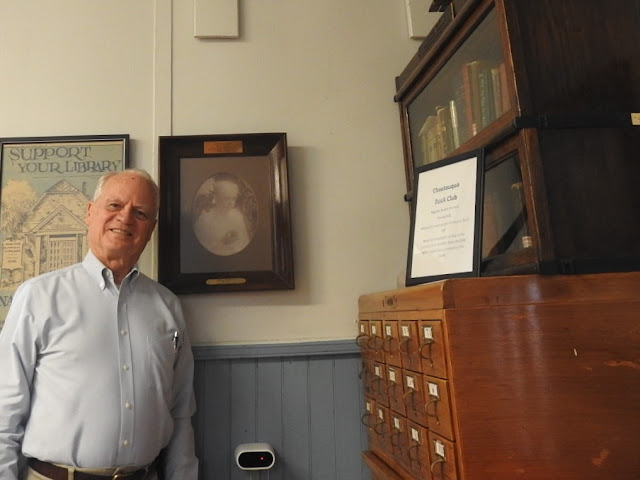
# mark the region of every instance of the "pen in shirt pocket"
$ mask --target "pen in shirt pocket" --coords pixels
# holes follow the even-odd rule
[[[179,334],[177,330],[175,330],[172,339],[173,345],[173,349],[174,353],[177,353],[179,346]]]

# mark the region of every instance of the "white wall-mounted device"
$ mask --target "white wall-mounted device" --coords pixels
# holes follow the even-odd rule
[[[241,470],[266,470],[272,468],[275,463],[275,453],[273,448],[268,443],[248,443],[238,445],[235,450],[235,457],[236,463]]]

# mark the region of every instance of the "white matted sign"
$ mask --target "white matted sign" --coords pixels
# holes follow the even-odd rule
[[[468,153],[448,158],[424,166],[416,170],[408,258],[406,285],[413,285],[451,277],[479,276],[482,215],[484,150],[480,149]]]

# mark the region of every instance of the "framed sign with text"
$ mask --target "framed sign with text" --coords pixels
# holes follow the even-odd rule
[[[407,265],[406,286],[414,285],[452,277],[479,276],[481,255],[481,240],[484,158],[484,153],[482,148],[474,151],[441,160],[416,169],[414,191],[411,212],[411,224]]]
[[[89,201],[98,180],[103,174],[120,171],[128,166],[129,146],[129,134],[114,135],[0,138],[0,329],[3,324],[15,291],[22,282],[38,275],[82,261],[88,249],[87,238],[87,228],[84,221]]]

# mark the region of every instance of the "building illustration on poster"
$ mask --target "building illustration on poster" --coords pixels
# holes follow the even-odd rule
[[[50,188],[27,212],[19,212],[22,205],[13,203],[10,196],[3,203],[2,219],[16,219],[20,222],[12,230],[12,239],[4,240],[2,246],[2,263],[0,267],[0,287],[5,288],[17,288],[24,280],[80,261],[86,253],[86,227],[84,220],[89,198],[85,192],[79,190],[65,180],[61,180]],[[30,196],[30,185],[26,182],[21,182],[25,197]]]
[[[85,218],[89,201],[99,177],[106,173],[122,170],[126,166],[127,136],[101,138],[101,140],[78,137],[71,141],[70,136],[55,142],[47,138],[46,143],[17,139],[2,144],[2,166],[0,204],[0,324],[1,329],[16,289],[25,281],[36,276],[82,261],[88,250]]]

